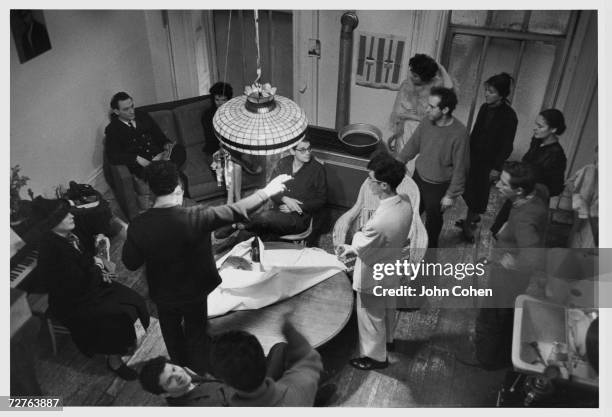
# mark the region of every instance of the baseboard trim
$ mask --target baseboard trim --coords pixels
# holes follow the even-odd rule
[[[87,183],[91,185],[95,189],[103,195],[108,192],[110,188],[104,177],[103,167],[99,166],[98,168],[94,170],[87,180]]]

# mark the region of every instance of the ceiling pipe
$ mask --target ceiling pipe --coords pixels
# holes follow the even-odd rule
[[[353,40],[353,34],[354,30],[358,25],[359,21],[355,12],[345,12],[340,19],[342,24],[340,38],[339,65],[338,88],[336,110],[336,121],[335,125],[336,131],[340,131],[345,126],[349,123],[350,111],[350,94],[352,66]]]

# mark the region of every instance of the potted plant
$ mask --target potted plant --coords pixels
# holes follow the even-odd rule
[[[21,199],[20,190],[26,185],[30,178],[19,174],[21,169],[19,165],[11,166],[10,189],[10,220],[11,226],[19,224],[27,218],[31,201],[25,201]],[[32,200],[33,194],[31,189],[28,189],[28,194]]]

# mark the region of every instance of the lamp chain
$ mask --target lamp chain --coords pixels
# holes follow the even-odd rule
[[[259,23],[258,10],[254,10],[255,35],[256,36],[257,58],[257,77],[254,83],[254,84],[258,84],[258,82],[261,77],[261,73],[260,52],[259,31]]]
[[[228,82],[226,76],[227,70],[227,66],[229,51],[230,41],[231,27],[232,11],[230,8],[229,13],[228,27],[227,36],[226,50],[225,59],[224,69],[223,80],[224,84],[223,85],[223,96],[227,97],[225,93],[225,86]]]

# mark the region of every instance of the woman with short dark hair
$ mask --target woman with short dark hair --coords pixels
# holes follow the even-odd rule
[[[522,157],[522,161],[530,164],[535,168],[537,182],[546,186],[550,197],[560,195],[564,188],[565,173],[567,161],[564,151],[559,142],[558,136],[565,132],[566,128],[565,120],[562,112],[557,109],[547,109],[540,112],[535,121],[534,134],[531,141],[529,149]],[[511,203],[506,201],[498,213],[491,229],[494,237],[508,218]]]
[[[462,227],[464,239],[470,243],[474,242],[474,229],[481,216],[486,210],[488,203],[491,182],[498,180],[504,161],[511,155],[518,121],[516,114],[510,105],[508,98],[511,89],[512,77],[506,73],[501,73],[492,76],[484,82],[484,91],[485,101],[480,108],[470,138],[470,167],[463,196],[468,208],[466,218],[457,222],[458,227]]]

